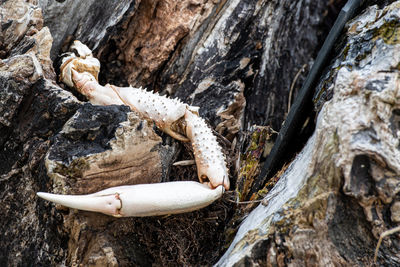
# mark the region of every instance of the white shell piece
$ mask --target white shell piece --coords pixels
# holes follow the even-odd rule
[[[140,113],[147,118],[155,121],[158,126],[164,125],[169,125],[183,117],[188,106],[187,104],[183,103],[178,99],[173,99],[158,95],[147,91],[140,88],[126,87],[113,87],[118,93],[123,101],[127,104],[133,109]]]
[[[76,55],[77,57],[84,58],[89,57],[93,57],[92,52],[87,46],[78,40],[75,40],[71,46],[70,48],[77,51],[78,55]]]

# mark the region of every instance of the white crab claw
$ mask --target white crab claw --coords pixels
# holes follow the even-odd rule
[[[121,201],[118,196],[118,194],[100,195],[93,194],[89,195],[62,195],[40,192],[36,195],[46,200],[60,204],[70,208],[73,208],[81,210],[92,211],[104,213],[109,215],[113,215],[118,214],[118,212],[121,208]]]
[[[42,198],[71,208],[99,212],[117,217],[129,217],[131,216],[140,217],[184,213],[200,209],[207,206],[223,195],[224,189],[221,185],[215,189],[211,189],[205,185],[197,182],[189,181],[180,181],[178,182],[173,182],[124,186],[110,188],[90,195],[58,195],[40,192],[36,194]]]
[[[217,141],[211,130],[207,125],[203,119],[187,109],[185,114],[186,130],[187,135],[192,144],[197,167],[198,177],[201,182],[208,185],[211,188],[215,188],[223,184],[226,190],[229,190],[230,184],[227,167],[226,168],[225,158]]]

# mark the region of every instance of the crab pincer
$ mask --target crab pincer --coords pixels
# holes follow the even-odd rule
[[[157,127],[177,140],[191,142],[198,172],[198,177],[201,183],[190,181],[172,182],[114,187],[93,194],[77,196],[73,195],[58,195],[40,192],[36,195],[42,198],[72,208],[100,212],[117,217],[130,216],[152,216],[187,212],[203,208],[222,196],[225,190],[229,190],[229,178],[224,155],[214,135],[203,119],[199,117],[198,108],[184,103],[177,99],[170,98],[138,88],[128,87],[119,87],[107,84],[103,86],[98,83],[98,75],[100,68],[100,63],[92,54],[90,49],[78,41],[75,41],[72,47],[72,52],[62,61],[60,79],[66,84],[86,96],[93,105],[126,105],[146,119],[154,121]]]
[[[67,207],[83,210],[99,212],[116,217],[141,217],[183,213],[199,209],[209,205],[217,199],[220,198],[224,191],[222,185],[215,189],[211,189],[207,186],[194,181],[178,181],[173,182],[124,186],[109,188],[93,194],[85,195],[61,195],[39,192],[36,194],[42,198]]]

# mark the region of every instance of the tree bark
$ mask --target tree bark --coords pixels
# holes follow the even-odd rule
[[[392,95],[397,66],[394,59],[385,65],[378,59],[390,55],[397,60],[397,23],[385,28],[379,25],[379,19],[394,18],[397,7],[394,3],[386,12],[371,8],[360,23],[353,22],[343,40],[344,47],[320,83],[320,115],[316,132],[273,190],[243,224],[227,252],[225,248],[232,240],[233,232],[248,211],[231,202],[232,192],[228,192],[223,199],[200,211],[167,217],[118,219],[99,214],[66,209],[37,199],[35,192],[90,193],[112,186],[178,180],[197,180],[195,166],[175,167],[173,161],[193,158],[190,148],[155,130],[153,126],[125,106],[93,106],[57,80],[59,55],[67,50],[72,41],[77,39],[88,45],[101,62],[100,83],[141,86],[179,98],[192,105],[200,106],[200,113],[219,134],[219,140],[226,153],[233,191],[242,168],[248,166],[242,160],[249,141],[255,144],[254,163],[253,178],[267,145],[259,139],[249,140],[250,132],[253,124],[270,126],[278,130],[327,32],[343,1],[251,1],[243,0],[221,1],[210,0],[38,1],[7,0],[1,3],[0,68],[0,195],[1,227],[0,262],[1,266],[47,265],[120,266],[176,265],[287,264],[297,265],[330,263],[359,265],[370,263],[375,242],[379,234],[397,223],[397,158],[396,142],[398,109]],[[338,120],[344,113],[339,106],[353,99],[371,101],[371,109],[362,110],[374,123],[365,129],[351,123],[340,126]],[[381,264],[399,264],[395,254],[398,243],[393,236],[385,240],[379,260]],[[354,88],[347,94],[345,89],[363,82],[373,89]],[[360,146],[369,142],[386,146],[374,149]],[[344,71],[349,63],[359,72]],[[367,66],[375,66],[372,71],[367,72]],[[386,125],[393,130],[382,132]],[[353,136],[345,132],[354,128]],[[367,25],[371,30],[356,25]]]
[[[229,249],[216,265],[220,266],[245,265],[281,266],[285,265],[298,266],[374,266],[374,254],[378,238],[385,231],[393,228],[399,224],[399,187],[400,159],[397,118],[400,103],[398,98],[400,90],[398,68],[400,60],[399,40],[399,1],[382,8],[371,6],[347,25],[342,48],[321,80],[315,98],[319,112],[316,129],[306,146],[281,176],[275,186],[256,209],[252,211],[240,227]],[[385,238],[378,255],[377,265],[382,266],[400,266],[398,232]]]

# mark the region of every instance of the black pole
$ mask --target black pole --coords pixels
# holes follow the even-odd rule
[[[340,35],[346,22],[353,17],[356,9],[362,4],[363,0],[349,0],[345,5],[340,12],[321,49],[318,54],[316,59],[293,105],[290,110],[288,115],[280,131],[276,141],[261,170],[259,177],[255,182],[250,193],[250,197],[254,193],[262,189],[268,178],[275,173],[278,169],[282,167],[282,159],[287,150],[287,149],[295,134],[300,132],[302,126],[306,119],[304,115],[310,109],[310,105],[312,105],[311,99],[313,95],[316,81],[326,64],[333,46]]]

